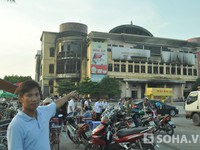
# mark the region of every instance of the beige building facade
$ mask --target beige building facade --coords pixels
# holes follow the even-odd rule
[[[173,99],[179,98],[187,95],[199,74],[198,68],[199,64],[198,53],[200,45],[199,42],[193,42],[196,40],[180,40],[155,37],[147,30],[141,27],[134,25],[122,25],[114,28],[107,33],[105,32],[91,32],[87,35],[87,25],[79,24],[83,27],[77,32],[76,30],[70,31],[77,23],[65,23],[61,25],[60,33],[43,32],[41,39],[42,44],[41,53],[40,82],[46,95],[51,94],[56,94],[55,86],[59,79],[72,78],[78,82],[88,76],[93,81],[98,82],[106,76],[118,79],[120,81],[122,90],[121,97],[127,97],[140,98],[144,97],[145,91],[148,88],[173,88]],[[74,50],[75,54],[72,54],[74,62],[71,63],[68,49]],[[55,56],[51,55],[51,49],[55,51]],[[70,69],[70,64],[76,64]],[[72,26],[69,29],[69,24]],[[49,66],[54,66],[53,69]]]

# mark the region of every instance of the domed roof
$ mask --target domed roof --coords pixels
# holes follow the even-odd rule
[[[135,25],[134,26],[131,22],[131,24],[121,25],[114,28],[109,31],[109,33],[120,33],[133,34],[138,35],[149,36],[153,37],[153,36],[149,31],[142,27]]]

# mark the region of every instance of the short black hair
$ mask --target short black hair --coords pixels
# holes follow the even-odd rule
[[[85,109],[86,111],[89,110],[88,106],[85,106]]]
[[[32,89],[36,87],[37,88],[38,88],[40,95],[41,98],[42,96],[42,94],[41,89],[39,85],[36,81],[32,80],[28,80],[26,81],[25,81],[16,89],[15,94],[20,95],[18,96],[22,96],[27,92],[28,92]]]

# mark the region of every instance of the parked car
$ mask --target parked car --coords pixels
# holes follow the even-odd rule
[[[174,116],[178,114],[179,114],[179,110],[174,106],[169,105],[158,100],[149,100],[150,103],[154,106],[155,106],[155,103],[158,102],[161,104],[161,109],[158,109],[157,113],[161,115],[169,114],[170,116]],[[136,110],[139,109],[143,109],[143,100],[139,101],[133,102],[132,108]]]

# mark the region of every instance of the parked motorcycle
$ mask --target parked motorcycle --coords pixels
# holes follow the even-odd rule
[[[76,117],[79,113],[79,111],[76,111],[76,112],[68,114],[66,120],[67,118],[67,133],[70,140],[77,145],[77,147],[81,144],[85,145],[89,142],[88,141],[91,136],[91,131],[89,129],[89,125],[85,123],[79,124],[77,124],[76,119]]]
[[[0,150],[7,150],[7,137],[6,139],[7,130],[8,126],[11,121],[11,119],[7,119],[5,120],[1,120],[0,123]]]
[[[157,124],[155,132],[157,131],[160,132],[161,130],[165,131],[168,135],[172,136],[174,133],[174,128],[176,128],[176,126],[172,120],[171,122],[171,117],[172,116],[169,115],[159,118],[159,121],[155,124]]]
[[[113,123],[115,120],[117,115],[116,110],[111,110],[110,112],[105,114],[101,119],[101,124],[96,127],[93,131],[92,138],[89,142],[87,146],[86,145],[85,150],[111,150],[126,150],[139,149],[150,150],[154,150],[154,144],[152,143],[144,143],[144,137],[145,133],[152,133],[152,129],[151,127],[129,128],[121,129],[116,132],[115,131],[113,127]]]
[[[60,114],[56,117],[51,118],[50,123],[49,121],[50,126],[49,124],[50,130],[50,143],[52,149],[56,143],[57,145],[57,150],[59,150],[60,146],[60,140],[61,126],[59,124],[59,118],[63,117],[62,116],[62,114]]]

